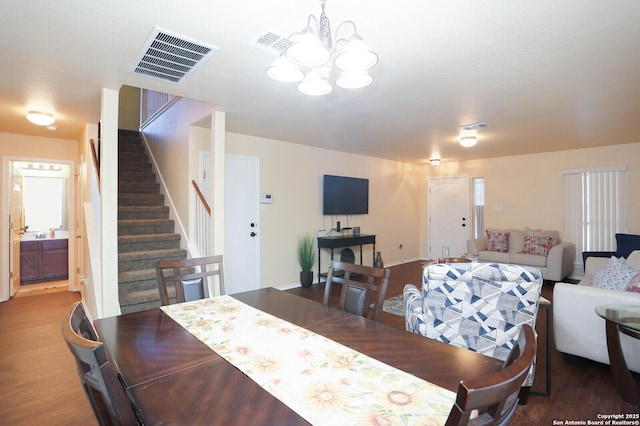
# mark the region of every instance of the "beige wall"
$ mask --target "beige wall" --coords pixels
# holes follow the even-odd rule
[[[191,180],[193,171],[190,166],[193,158],[193,151],[190,147],[191,126],[196,124],[202,126],[203,118],[213,115],[216,107],[211,104],[192,100],[180,99],[162,114],[162,118],[152,122],[143,130],[154,158],[157,164],[178,216],[188,235],[189,211],[189,196],[191,192]],[[199,134],[199,139],[203,136]]]
[[[125,85],[121,87],[119,94],[118,129],[122,129],[138,131],[140,127],[140,103],[141,89]]]
[[[627,166],[628,198],[628,232],[640,234],[640,194],[633,183],[640,181],[640,143],[604,147],[477,160],[454,163],[443,163],[437,167],[427,167],[428,176],[464,176],[485,178],[486,196],[485,227],[522,228],[526,227],[558,230],[562,238],[563,227],[562,192],[562,170],[612,166]],[[500,205],[504,208],[500,211],[495,208]]]
[[[335,227],[330,216],[322,216],[322,178],[324,174],[369,178],[369,215],[338,216],[342,226],[360,226],[363,234],[376,234],[376,250],[381,252],[386,264],[418,258],[420,245],[420,192],[422,176],[421,167],[398,162],[334,151],[228,132],[226,137],[227,153],[258,157],[260,161],[260,191],[273,194],[273,204],[265,205],[260,217],[261,235],[261,283],[262,287],[287,285],[299,282],[299,268],[296,258],[296,245],[298,236],[307,232],[316,235],[317,230]],[[373,255],[371,246],[364,246],[364,263],[371,265]],[[323,252],[322,269],[326,271],[329,255]],[[403,250],[398,250],[398,244],[403,244]],[[341,250],[335,250],[338,257]],[[314,268],[317,274],[318,264]]]
[[[59,160],[73,163],[71,168],[75,170],[78,148],[78,142],[74,140],[38,137],[6,133],[0,133],[0,156],[3,160],[8,159],[36,159]],[[0,194],[3,194],[3,201],[2,222],[0,236],[1,243],[0,248],[0,301],[9,299],[9,260],[8,243],[9,239],[8,228],[8,206],[5,201],[6,190],[9,184],[7,180],[10,172],[5,169],[5,160],[0,165]],[[75,217],[75,210],[70,218]]]

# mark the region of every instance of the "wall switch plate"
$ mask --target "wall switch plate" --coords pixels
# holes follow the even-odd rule
[[[261,193],[260,196],[260,203],[263,204],[272,204],[273,202],[273,198],[271,193]]]

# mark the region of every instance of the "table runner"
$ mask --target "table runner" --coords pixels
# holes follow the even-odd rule
[[[456,394],[360,353],[341,344],[245,304],[229,296],[217,297],[161,307],[167,314],[205,344],[306,420],[315,425],[382,425],[443,425],[455,401]]]

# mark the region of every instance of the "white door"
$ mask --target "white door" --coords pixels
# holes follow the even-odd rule
[[[445,248],[444,252],[448,251],[450,257],[456,257],[466,252],[466,243],[470,236],[471,223],[469,213],[469,201],[468,177],[453,177],[449,178],[430,178],[428,182],[429,200],[429,257],[434,260],[443,257],[443,248]]]
[[[225,238],[224,261],[225,290],[228,295],[260,288],[260,255],[259,251],[260,243],[259,210],[259,158],[253,157],[227,155],[225,165]]]

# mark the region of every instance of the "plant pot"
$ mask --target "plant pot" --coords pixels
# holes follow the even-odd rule
[[[313,271],[301,271],[300,274],[300,282],[302,286],[303,287],[307,288],[311,287],[311,286],[313,282]]]

